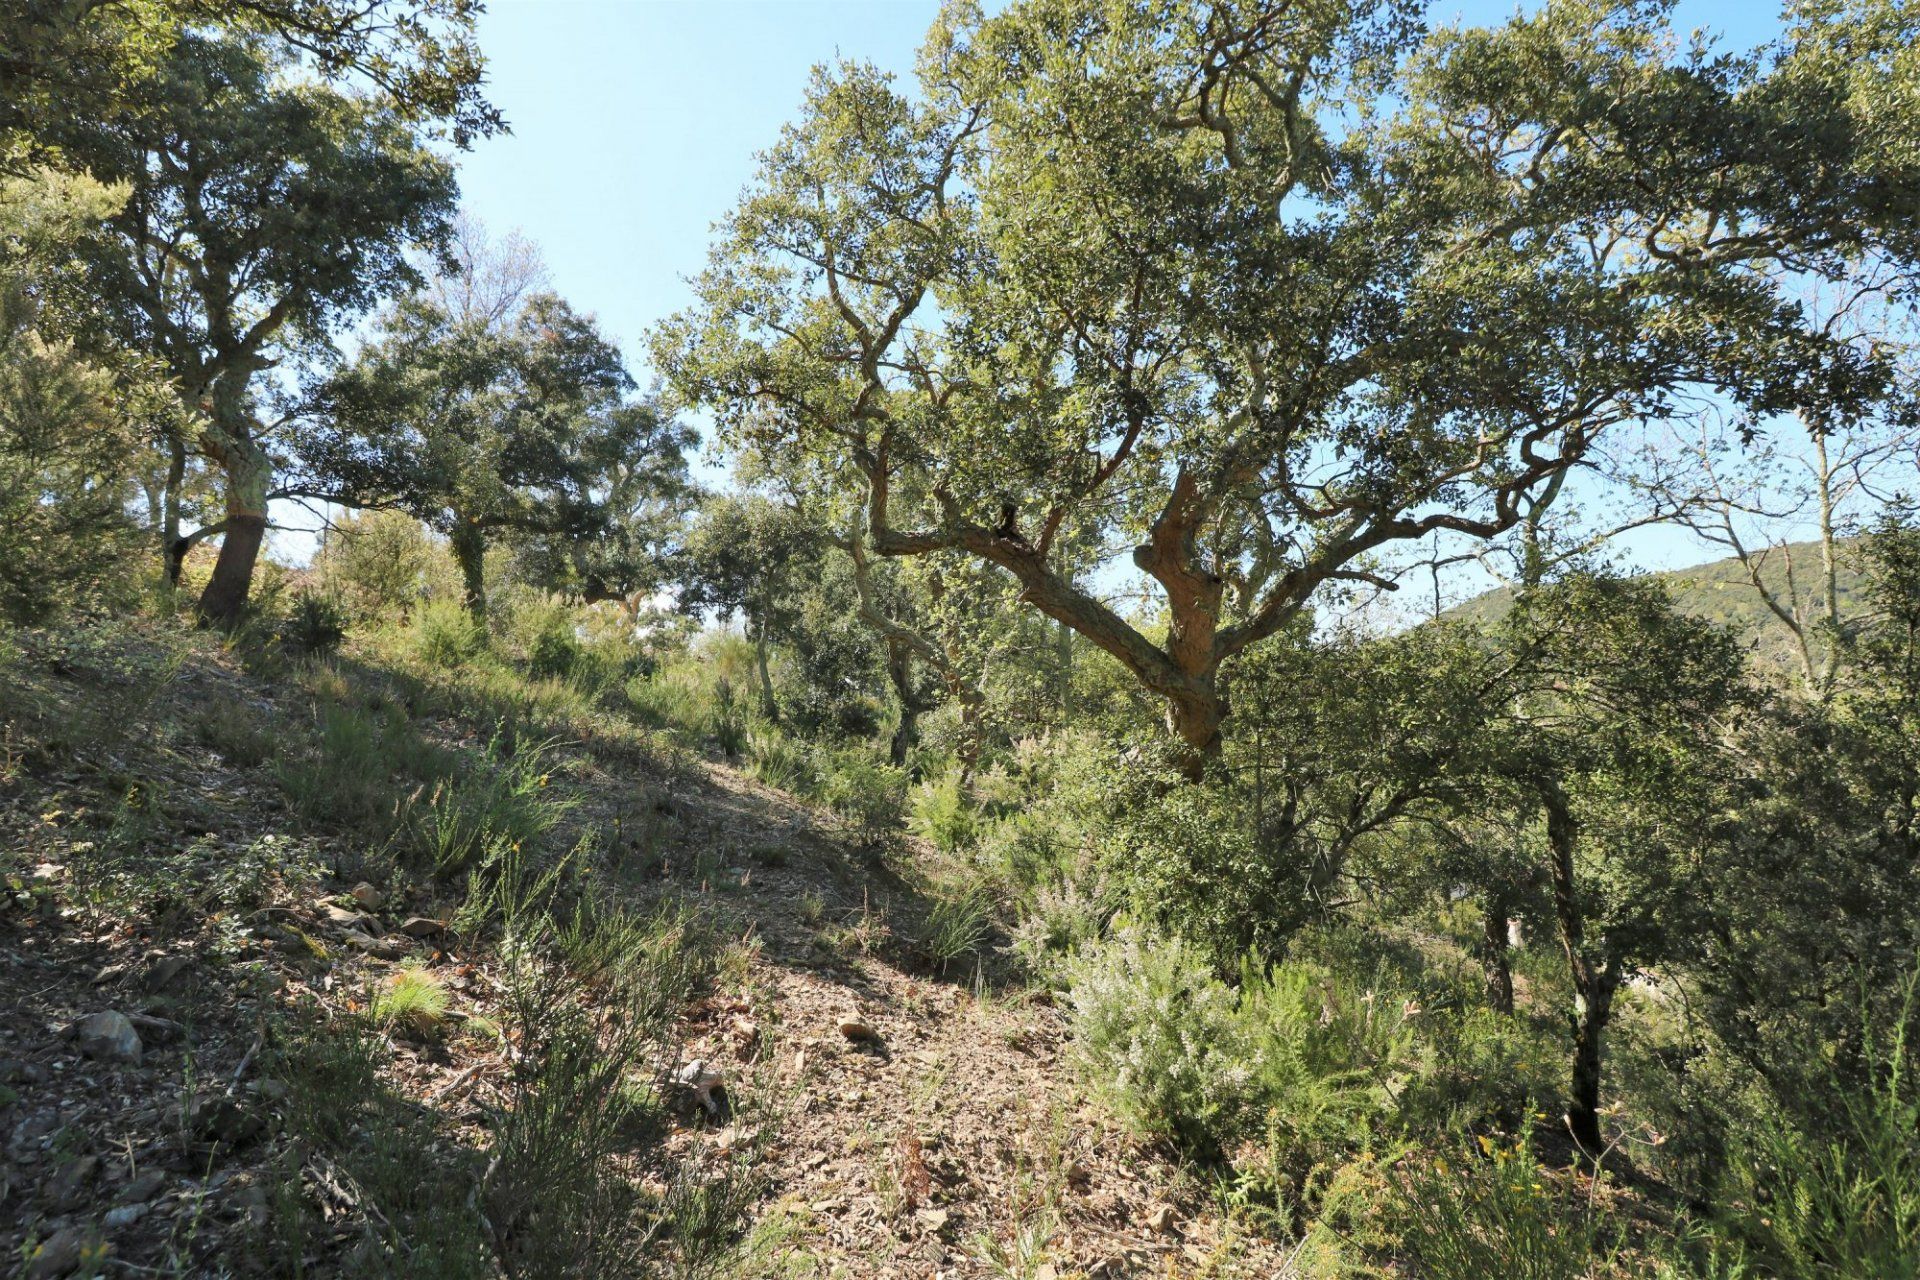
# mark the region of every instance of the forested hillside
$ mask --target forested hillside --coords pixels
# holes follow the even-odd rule
[[[1823,547],[1819,542],[1783,542],[1764,548],[1765,556],[1754,556],[1761,589],[1757,590],[1747,563],[1736,556],[1648,575],[1665,589],[1675,610],[1726,630],[1751,649],[1757,666],[1791,677],[1796,661],[1790,625],[1768,606],[1768,594],[1791,615],[1797,602],[1804,613],[1809,599],[1821,586]],[[1845,539],[1835,541],[1835,596],[1841,611],[1854,618],[1869,607],[1861,544]],[[1447,618],[1482,627],[1500,623],[1513,608],[1516,591],[1497,587],[1447,611]]]
[[[1638,0],[1543,0],[1484,23],[1403,0],[1035,0],[934,6],[911,66],[820,57],[729,206],[707,209],[676,299],[627,331],[591,306],[600,266],[663,244],[556,242],[488,223],[468,180],[507,129],[472,0],[0,0],[0,1241],[21,1276],[608,1277],[1003,1280],[1898,1280],[1920,1276],[1920,1097],[1908,1053],[1920,1016],[1920,347],[1920,3],[1797,3],[1743,46]],[[560,204],[680,198],[672,173],[615,183],[683,114],[634,116]],[[1629,534],[1660,524],[1732,553],[1699,568],[1627,576],[1607,568]],[[598,101],[575,49],[533,100]],[[708,118],[755,85],[716,47]],[[1442,612],[1490,572],[1510,586]]]

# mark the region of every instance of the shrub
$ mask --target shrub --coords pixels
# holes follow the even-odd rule
[[[354,617],[369,618],[404,614],[425,599],[436,595],[453,596],[455,573],[447,553],[414,518],[398,511],[376,511],[347,515],[335,523],[313,563],[325,587],[339,595]]]
[[[978,857],[1017,890],[1029,891],[1038,886],[1057,883],[1065,877],[1068,861],[1073,851],[1051,814],[1021,810],[985,826],[977,839]]]
[[[1482,1137],[1481,1152],[1453,1159],[1437,1157],[1409,1161],[1398,1180],[1388,1220],[1397,1227],[1400,1251],[1417,1262],[1422,1276],[1435,1280],[1581,1280],[1604,1272],[1620,1249],[1616,1234],[1588,1199],[1542,1170],[1527,1142],[1503,1145]]]
[[[1386,1134],[1397,1120],[1397,1092],[1414,1066],[1412,1024],[1419,1007],[1380,985],[1363,984],[1308,961],[1243,969],[1237,988],[1224,982],[1192,944],[1130,930],[1082,950],[1067,966],[1072,1022],[1093,1089],[1107,1097],[1128,1127],[1145,1136],[1172,1139],[1190,1152],[1215,1161],[1233,1151],[1240,1178],[1266,1187],[1269,1198],[1301,1202],[1332,1172]]]
[[[607,1275],[651,1274],[662,1244],[649,1219],[686,1228],[688,1245],[710,1259],[731,1245],[759,1183],[737,1164],[709,1177],[638,1140],[659,1127],[638,1123],[658,1107],[658,1074],[638,1085],[634,1074],[667,1053],[674,1019],[713,970],[713,947],[675,912],[641,917],[602,899],[566,906],[557,899],[565,863],[537,874],[525,854],[507,852],[493,880],[488,904],[503,933],[502,1020],[504,1035],[521,1049],[503,1087],[505,1106],[495,1115],[490,1160],[479,1190],[495,1247],[510,1274]],[[645,1171],[667,1189],[657,1197],[644,1192],[635,1177]]]
[[[486,647],[486,635],[483,627],[461,604],[452,600],[432,600],[418,610],[414,617],[412,631],[415,649],[421,659],[435,666],[456,667],[478,655]]]
[[[820,798],[834,811],[868,836],[896,829],[901,825],[906,805],[907,779],[905,771],[877,760],[864,750],[854,748],[834,754],[820,785]]]
[[[951,855],[972,847],[977,835],[976,819],[957,771],[950,771],[937,778],[925,781],[913,791],[909,829],[942,852]]]
[[[404,720],[337,703],[323,702],[316,708],[317,734],[311,746],[282,757],[278,767],[278,779],[294,810],[310,823],[325,828],[356,830],[384,836],[392,828],[403,793],[397,779],[408,774],[419,780],[435,761]]]
[[[917,935],[919,949],[929,962],[943,972],[954,962],[979,953],[985,945],[991,933],[992,902],[985,890],[976,885],[934,887],[927,912]]]
[[[1250,1104],[1251,1063],[1257,1050],[1245,1037],[1236,994],[1220,981],[1193,948],[1176,938],[1155,938],[1131,929],[1076,956],[1069,969],[1071,1019],[1077,1047],[1093,1089],[1106,1098],[1126,1125],[1141,1136],[1177,1139],[1190,1148],[1217,1149],[1222,1139],[1238,1129]]]
[[[1101,938],[1112,911],[1104,880],[1084,882],[1065,878],[1056,886],[1041,886],[1025,903],[1022,918],[1014,929],[1008,949],[1034,975],[1052,982],[1063,978],[1066,958]]]
[[[337,596],[329,592],[304,588],[294,595],[286,621],[281,630],[282,639],[289,647],[302,654],[320,657],[331,652],[346,638],[348,619],[346,608]]]
[[[464,776],[439,782],[414,814],[415,849],[439,876],[455,876],[493,859],[502,848],[534,847],[565,818],[577,801],[548,789],[551,743],[511,743],[503,732],[497,730],[481,762]]]
[[[1920,973],[1907,980],[1903,1003],[1889,1027],[1863,1026],[1865,1079],[1854,1085],[1832,1074],[1825,1107],[1815,1110],[1794,1099],[1761,1128],[1738,1160],[1737,1197],[1752,1207],[1733,1224],[1775,1272],[1813,1280],[1839,1280],[1843,1277],[1920,1277],[1920,1095],[1908,1054]]]
[[[297,1275],[311,1267],[313,1255],[337,1248],[338,1229],[364,1235],[377,1246],[365,1252],[384,1263],[375,1272],[445,1280],[498,1276],[482,1220],[469,1191],[473,1174],[452,1120],[391,1090],[382,1079],[388,1053],[384,1040],[362,1019],[324,1019],[317,1009],[303,1009],[274,1023],[267,1056],[274,1076],[289,1087],[280,1109],[294,1142],[276,1169],[266,1270],[274,1274]],[[356,1189],[347,1219],[332,1205],[321,1213],[304,1184],[304,1151],[319,1151]]]
[[[771,787],[800,795],[809,794],[817,784],[810,764],[810,751],[776,731],[753,728],[747,732],[746,751],[749,770],[759,781]]]
[[[506,611],[506,630],[513,646],[524,659],[529,674],[536,678],[563,678],[572,675],[583,662],[584,648],[578,634],[579,625],[575,610],[559,598],[522,589],[511,593],[511,605]]]
[[[195,714],[192,724],[195,741],[217,753],[230,765],[241,768],[254,767],[272,758],[275,750],[275,735],[266,723],[271,713],[258,711],[240,699],[224,697],[203,707]]]

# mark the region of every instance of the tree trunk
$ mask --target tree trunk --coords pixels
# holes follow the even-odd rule
[[[464,604],[470,615],[484,627],[487,620],[487,607],[485,577],[485,533],[478,525],[460,518],[450,537],[450,548],[462,575]]]
[[[1221,730],[1227,715],[1227,702],[1210,683],[1168,695],[1167,725],[1180,742],[1179,767],[1182,775],[1188,782],[1198,782],[1204,777],[1207,767],[1221,755],[1223,742]]]
[[[186,465],[186,445],[177,436],[168,433],[169,460],[161,498],[160,539],[166,585],[177,589],[181,578],[185,556],[190,545],[181,536],[181,505]]]
[[[778,724],[780,720],[780,713],[770,672],[769,644],[764,625],[754,625],[752,639],[762,715],[769,723]]]
[[[1619,981],[1620,967],[1611,956],[1597,960],[1588,952],[1575,881],[1575,854],[1579,826],[1557,784],[1549,780],[1544,787],[1548,839],[1551,851],[1550,872],[1556,915],[1574,989],[1574,1005],[1571,1018],[1574,1046],[1566,1119],[1570,1133],[1584,1151],[1597,1158],[1605,1149],[1599,1116],[1603,1076],[1603,1037],[1610,1020],[1612,1000]]]
[[[1612,999],[1617,983],[1610,969],[1593,973],[1591,980],[1577,983],[1574,1024],[1574,1051],[1567,1112],[1569,1130],[1577,1144],[1590,1156],[1598,1157],[1606,1146],[1600,1123],[1601,1092],[1603,1079],[1603,1036],[1610,1021]]]
[[[899,709],[899,722],[889,744],[889,762],[896,767],[904,767],[912,749],[919,741],[918,720],[926,705],[916,696],[912,676],[912,652],[904,640],[890,636],[886,640],[886,667]]]
[[[1480,958],[1483,970],[1483,982],[1489,1006],[1501,1015],[1512,1015],[1514,1006],[1513,982],[1510,962],[1508,930],[1507,926],[1508,896],[1502,889],[1488,890],[1482,897],[1483,931],[1480,946]]]
[[[240,621],[247,606],[253,573],[267,528],[267,500],[273,465],[266,451],[241,431],[209,429],[210,448],[225,470],[226,512],[225,528],[213,573],[200,599],[197,610],[201,623],[229,629]]]

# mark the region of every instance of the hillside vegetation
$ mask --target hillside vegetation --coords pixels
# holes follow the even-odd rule
[[[911,67],[822,61],[725,209],[700,210],[702,263],[666,243],[567,244],[564,261],[610,267],[562,289],[527,235],[486,226],[460,195],[463,154],[500,134],[476,0],[0,0],[0,1256],[28,1280],[281,1276],[355,1280],[1917,1280],[1920,1268],[1920,511],[1920,0],[1833,0],[1790,6],[1751,48],[1676,28],[1664,2],[1545,0],[1479,25],[1417,0],[954,0],[937,8]],[[725,132],[742,50],[724,48],[691,109],[554,116],[605,143],[539,209],[697,196],[686,174],[612,172]],[[1748,582],[1730,562],[1667,575],[1618,575],[1577,482],[1684,530],[1821,531]],[[1393,592],[1468,562],[1512,564],[1512,587],[1417,627],[1366,626]],[[634,251],[667,255],[681,291],[628,345],[585,302]],[[515,66],[553,100],[599,102],[594,67],[533,41]],[[1812,580],[1827,547],[1845,563],[1830,600]],[[623,89],[658,91],[639,57]]]
[[[1752,652],[1756,663],[1767,669],[1789,674],[1797,663],[1791,631],[1754,587],[1746,562],[1733,556],[1680,569],[1660,571],[1647,575],[1667,592],[1676,611],[1732,632]],[[1818,615],[1817,602],[1824,590],[1821,543],[1789,542],[1768,550],[1759,563],[1760,585],[1791,613],[1797,605],[1809,621]],[[1856,617],[1864,606],[1865,583],[1857,541],[1843,540],[1837,543],[1835,585],[1842,616]],[[1511,611],[1515,595],[1513,588],[1492,589],[1447,611],[1444,616],[1476,626],[1496,625]]]

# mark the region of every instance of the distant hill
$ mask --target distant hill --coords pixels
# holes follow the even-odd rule
[[[1679,610],[1729,628],[1753,646],[1756,659],[1764,665],[1796,663],[1789,631],[1767,608],[1748,580],[1746,570],[1735,557],[1717,561],[1648,575],[1666,584]],[[1789,560],[1802,600],[1810,598],[1819,588],[1820,554],[1818,542],[1793,543],[1769,555],[1762,578],[1785,602]],[[1486,592],[1448,611],[1444,616],[1485,625],[1498,621],[1511,606],[1513,593],[1509,587]],[[1864,582],[1848,546],[1843,542],[1837,577],[1842,618],[1858,611]]]

